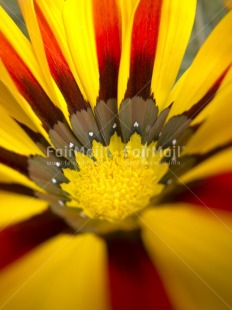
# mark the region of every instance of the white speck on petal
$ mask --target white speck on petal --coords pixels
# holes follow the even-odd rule
[[[134,123],[134,127],[137,128],[139,127],[139,123],[137,121]]]

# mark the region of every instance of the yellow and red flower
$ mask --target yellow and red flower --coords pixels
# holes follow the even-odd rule
[[[85,310],[124,309],[230,309],[232,305],[231,268],[232,248],[231,235],[232,227],[231,204],[232,169],[232,66],[232,12],[228,13],[213,31],[199,51],[192,64],[176,83],[177,76],[191,34],[196,8],[196,0],[100,0],[18,0],[26,23],[30,40],[25,37],[3,9],[0,10],[1,24],[1,60],[0,187],[1,201],[0,262],[1,274],[0,309],[81,309]]]

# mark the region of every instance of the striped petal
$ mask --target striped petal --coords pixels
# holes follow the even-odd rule
[[[6,191],[1,191],[1,182],[0,185],[1,205],[0,209],[1,211],[0,225],[1,229],[6,225],[11,225],[17,222],[22,221],[28,218],[33,215],[37,214],[43,211],[47,208],[47,202],[37,199],[34,197],[27,197],[27,196],[14,193],[10,193]],[[17,190],[16,186],[14,190]]]
[[[232,183],[232,170],[223,174],[219,174],[211,177],[202,179],[182,187],[182,191],[178,194],[179,191],[170,198],[176,201],[180,201],[187,202],[193,204],[198,205],[204,208],[214,208],[228,211],[232,211],[231,199],[232,197],[231,193]]]
[[[132,97],[136,95],[148,98],[153,94],[159,106],[162,106],[170,91],[176,78],[191,32],[195,15],[196,1],[194,0],[184,3],[178,0],[172,1],[164,0],[162,1],[140,1],[139,5],[129,26],[120,66],[119,87],[119,105],[124,97]]]
[[[143,226],[145,231],[144,236],[144,240],[148,250],[159,269],[174,303],[176,309],[184,310],[187,309],[229,309],[232,304],[231,278],[232,274],[231,262],[232,256],[231,234],[232,224],[232,218],[222,212],[218,212],[213,214],[207,210],[197,209],[190,205],[170,206],[166,205],[162,207],[147,213],[142,220]]]
[[[196,9],[196,0],[185,1],[177,0],[169,0],[167,1],[163,0],[160,29],[159,33],[157,50],[154,67],[151,86],[158,106],[162,107],[167,99],[176,79],[182,60],[184,56],[191,33],[194,21]]]
[[[218,153],[217,153],[201,163],[195,167],[192,168],[180,177],[179,182],[185,184],[191,182],[195,180],[206,178],[220,173],[224,173],[232,170],[232,160],[231,162],[232,154],[232,147],[230,147]]]
[[[1,276],[0,305],[6,309],[15,309],[19,307],[26,310],[34,308],[47,309],[55,308],[60,309],[107,309],[106,284],[105,266],[106,260],[106,255],[104,245],[100,240],[95,237],[88,235],[77,237],[62,235],[51,240],[29,254],[19,261],[2,272]]]
[[[86,108],[87,104],[84,98],[82,86],[78,77],[68,48],[62,16],[64,1],[32,1],[20,1],[21,7],[25,17],[34,49],[39,63],[50,86],[55,96],[55,102],[58,102],[64,114],[68,118],[67,108],[71,114],[81,109]],[[56,82],[57,86],[55,85],[54,81]]]
[[[2,115],[2,119],[0,125],[0,133],[1,139],[0,144],[0,148],[3,147],[8,150],[15,151],[19,154],[26,155],[26,156],[34,154],[42,155],[42,153],[39,149],[35,144],[22,129],[11,117],[7,115],[7,111],[3,108],[0,105],[0,114]]]
[[[63,120],[63,117],[60,111],[52,102],[46,92],[47,88],[38,64],[34,56],[31,45],[14,24],[3,10],[0,10],[1,18],[3,19],[4,25],[2,28],[3,31],[1,35],[1,57],[2,61],[1,70],[1,77],[3,81],[12,92],[12,93],[24,110],[35,123],[40,130],[41,131],[40,119],[45,129],[52,127],[58,120]],[[25,101],[29,103],[28,105]]]
[[[151,80],[157,46],[158,36],[159,31],[162,1],[150,1],[141,0],[134,14],[134,20],[131,20],[131,23],[129,27],[123,52],[120,66],[119,85],[119,105],[122,99],[127,98],[131,98],[137,95],[143,97],[145,100],[151,96]]]
[[[231,110],[232,104],[231,105],[232,89],[232,67],[226,77],[218,94],[206,110],[207,111],[202,112],[196,120],[198,122],[204,121],[203,123],[187,144],[184,154],[199,153],[205,153],[209,151],[218,146],[223,145],[231,141],[232,143],[232,134],[231,130],[232,116]]]
[[[92,106],[95,106],[99,91],[99,81],[98,62],[96,50],[96,46],[94,26],[92,10],[92,0],[82,0],[78,1],[72,0],[70,1],[66,1],[64,5],[64,23],[67,36],[68,43],[73,59],[75,66],[83,85],[86,94],[88,99]]]
[[[26,114],[12,95],[5,85],[1,82],[0,83],[0,94],[1,92],[0,101],[0,106],[6,110],[5,114],[7,114],[13,118],[21,123],[25,124],[28,127],[35,131],[37,131],[36,127],[32,120]]]
[[[8,183],[6,184],[14,183],[22,185],[32,189],[38,192],[42,191],[41,190],[35,183],[30,180],[29,179],[26,175],[20,172],[19,169],[17,170],[14,169],[16,168],[10,167],[10,162],[6,163],[5,159],[4,158],[5,164],[0,163],[0,182],[3,183]],[[15,164],[17,168],[17,164],[15,162]],[[2,163],[2,159],[1,157],[1,161]],[[8,167],[7,165],[8,163]]]
[[[121,51],[121,39],[122,35],[120,9],[116,0],[98,2],[93,0],[86,1],[70,1],[65,3],[64,14],[64,20],[69,44],[77,70],[80,76],[91,104],[94,107],[98,98],[105,101],[111,98],[115,98],[117,94],[117,81]],[[104,10],[104,15],[101,14]],[[75,34],[73,31],[75,28]]]
[[[134,236],[117,236],[109,239],[107,243],[108,244],[109,262],[108,266],[111,298],[111,310],[126,309],[133,309],[137,310],[142,309],[150,310],[155,309],[162,309],[164,310],[173,309],[171,302],[158,272],[149,257],[144,248],[141,240],[139,234],[135,234]]]
[[[11,224],[15,219],[13,218],[1,228],[0,233],[0,249],[2,254],[0,260],[0,269],[3,269],[10,265],[39,245],[50,238],[64,231],[67,227],[63,220],[52,214],[49,210],[44,212],[40,213],[17,223]],[[34,214],[31,211],[31,216]],[[18,215],[19,211],[18,209],[17,213]]]
[[[220,87],[232,62],[231,49],[232,51],[232,40],[231,36],[232,28],[232,12],[230,12],[218,25],[210,35],[202,47],[185,76],[184,81],[179,85],[177,84],[174,92],[167,101],[167,105],[174,101],[173,107],[169,115],[170,118],[174,115],[182,113],[189,109],[196,104],[200,102],[201,103],[202,98],[206,98],[208,96],[206,103],[210,102],[216,94],[214,93],[210,93],[216,85]],[[203,70],[199,70],[200,67]],[[219,87],[218,93],[220,91]]]

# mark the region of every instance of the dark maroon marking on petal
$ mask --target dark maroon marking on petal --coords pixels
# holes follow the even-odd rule
[[[174,190],[165,193],[163,197],[158,203],[172,203],[174,208],[176,203],[185,202],[207,208],[214,208],[226,211],[232,211],[232,195],[231,191],[232,185],[232,171],[228,171],[227,173],[219,174],[214,176],[188,183],[186,186],[182,185],[176,186]]]
[[[23,256],[44,242],[57,235],[68,230],[67,226],[63,220],[50,212],[49,210],[34,216],[29,219],[7,227],[0,231],[0,269],[1,269],[7,266]]]
[[[149,310],[160,309],[164,310],[173,309],[157,270],[151,261],[144,247],[139,233],[133,233],[133,236],[128,233],[124,235],[118,235],[112,236],[107,239],[108,255],[108,264],[109,280],[112,310],[139,310],[144,309]]]
[[[138,95],[144,98],[145,100],[152,97],[151,90],[151,82],[157,46],[161,12],[162,4],[162,0],[141,0],[134,17],[134,23],[132,32],[131,53],[131,58],[129,79],[125,96],[125,98],[131,98]]]
[[[33,190],[27,187],[20,184],[14,183],[0,183],[0,190],[24,195],[34,197],[35,195]]]
[[[80,110],[86,109],[89,105],[85,100],[78,86],[74,77],[57,41],[51,29],[38,5],[35,1],[35,10],[38,22],[40,29],[45,51],[48,63],[52,76],[57,84],[63,95],[67,103],[70,115]]]
[[[7,70],[14,82],[18,90],[21,94],[27,101],[30,105],[34,112],[41,120],[45,129],[47,130],[53,126],[58,120],[63,121],[64,117],[60,110],[54,105],[50,99],[27,66],[19,56],[15,50],[7,39],[3,34],[0,34],[1,45],[0,54],[3,62]]]
[[[1,163],[8,166],[13,169],[14,169],[27,176],[28,176],[28,157],[13,152],[0,147],[0,163]]]
[[[104,69],[103,68],[100,72],[100,84],[99,97],[98,95],[99,100],[103,100],[106,101],[109,99],[117,98],[117,94],[118,76],[119,67],[118,66],[109,56],[107,59],[106,57]]]
[[[30,128],[24,124],[19,122],[19,121],[16,120],[16,121],[18,124],[25,132],[31,139],[33,141],[37,144],[38,143],[39,143],[45,146],[45,147],[49,147],[50,145],[47,140],[43,137],[43,135],[39,133],[34,131]]]
[[[231,64],[221,75],[216,81],[213,85],[202,98],[187,111],[183,113],[183,114],[189,118],[193,119],[197,117],[200,113],[214,98],[225,77],[231,66]]]
[[[175,198],[180,201],[182,201],[198,205],[204,207],[214,208],[228,211],[232,211],[232,191],[231,193],[232,185],[232,172],[228,172],[223,174],[214,176],[200,181],[190,185],[191,187],[191,192],[186,191]]]
[[[43,135],[39,133],[34,131],[24,124],[21,123],[16,120],[16,121],[19,125],[31,139],[46,156],[48,156],[47,155],[49,151],[49,158],[55,160],[56,160],[55,151],[53,148],[43,136]]]
[[[108,99],[117,98],[117,92],[118,76],[119,66],[121,54],[121,17],[115,0],[93,0],[93,8],[96,42],[97,52],[99,68],[100,80],[100,84],[99,99],[106,102]]]
[[[161,178],[160,183],[165,184],[170,180],[174,181],[175,180],[185,173],[189,171],[189,170],[216,155],[222,151],[223,151],[232,147],[232,140],[227,143],[222,145],[215,148],[204,154],[195,154],[187,155],[180,157],[175,160],[179,162],[179,164],[171,164],[167,173]],[[161,161],[165,161],[168,162],[168,157]]]

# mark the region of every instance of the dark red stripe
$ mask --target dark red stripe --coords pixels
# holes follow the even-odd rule
[[[116,98],[117,96],[118,73],[121,53],[121,17],[115,0],[93,0],[93,9],[95,29],[96,42],[98,59],[100,78],[100,84],[99,99],[106,101],[111,98]]]
[[[65,223],[61,219],[54,215],[50,211],[46,211],[43,213],[35,216],[29,219],[14,225],[7,227],[0,231],[0,269],[5,267],[29,252],[42,243],[60,233],[64,231],[67,227]],[[7,208],[7,205],[3,207]]]
[[[165,310],[172,309],[170,302],[158,273],[144,248],[138,232],[136,235],[128,236],[128,234],[124,236],[115,236],[107,240],[108,252],[108,267],[110,291],[112,310],[139,310],[144,309],[149,310],[160,309]]]
[[[147,98],[151,97],[151,82],[154,63],[157,46],[161,12],[162,0],[141,0],[134,17],[134,22],[132,34],[131,53],[130,74],[126,93],[124,98],[131,98],[137,95],[142,97],[146,100]]]
[[[30,128],[24,124],[19,122],[19,121],[16,120],[16,121],[19,125],[32,140],[33,141],[36,143],[39,143],[44,146],[45,149],[47,149],[47,147],[51,146],[43,136],[39,133],[34,131]]]
[[[72,73],[66,60],[52,31],[44,16],[37,3],[35,2],[35,10],[43,41],[46,55],[51,74],[58,86],[67,102],[70,114],[74,113],[78,110],[85,109],[88,105],[86,101],[85,101]],[[75,29],[72,30],[75,31]]]
[[[218,175],[198,181],[187,185],[190,189],[183,188],[184,191],[172,198],[176,201],[181,201],[190,203],[206,208],[206,207],[219,209],[221,210],[232,211],[232,172],[230,172]]]
[[[16,193],[28,196],[34,197],[35,195],[33,190],[27,187],[17,183],[0,183],[0,190],[7,191],[12,193]]]
[[[189,118],[195,119],[200,113],[214,98],[226,75],[229,70],[231,66],[231,64],[221,75],[212,86],[200,100],[195,104],[187,111],[182,114],[186,115]]]
[[[0,52],[1,57],[3,62],[7,69],[17,88],[22,95],[28,102],[31,106],[36,115],[39,117],[42,122],[45,129],[48,129],[54,125],[58,120],[63,121],[64,118],[61,112],[51,101],[38,82],[35,78],[32,73],[20,57],[7,39],[3,34],[0,34],[1,47]]]
[[[14,169],[27,176],[28,174],[28,157],[13,152],[0,147],[0,163],[1,163],[8,166],[13,169]]]
[[[175,165],[171,164],[167,173],[161,178],[160,182],[164,184],[166,184],[168,180],[173,179],[171,180],[176,180],[178,184],[178,178],[185,173],[189,171],[198,165],[223,151],[230,149],[232,146],[232,141],[228,141],[228,142],[219,146],[218,146],[203,154],[197,154],[199,153],[188,155],[186,155],[178,158],[179,165]],[[169,156],[165,158],[163,158],[164,163],[166,160],[166,162],[171,163],[170,159],[171,157]],[[174,155],[178,154],[177,153],[175,148]]]

